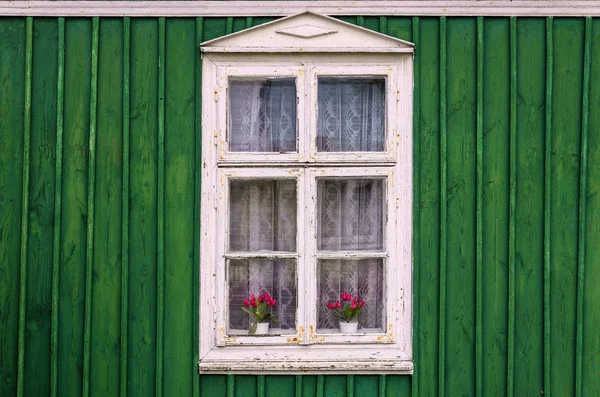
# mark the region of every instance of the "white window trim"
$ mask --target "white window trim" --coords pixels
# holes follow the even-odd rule
[[[412,74],[412,54],[404,52],[386,53],[380,48],[377,54],[362,51],[359,58],[356,53],[320,54],[315,50],[302,53],[257,54],[204,52],[203,57],[202,186],[201,221],[199,369],[201,373],[271,373],[281,371],[288,373],[412,373]],[[299,298],[296,333],[258,338],[244,335],[227,335],[225,293],[225,244],[227,233],[227,202],[228,178],[258,178],[296,178],[298,186],[298,236],[297,245],[298,281]],[[305,219],[314,219],[316,208],[316,178],[328,176],[357,176],[385,176],[387,180],[387,236],[397,236],[386,240],[386,298],[387,328],[383,333],[358,335],[320,334],[316,332],[316,312],[309,303],[317,301],[316,270],[315,224]],[[316,79],[318,75],[386,76],[387,136],[386,153],[317,153],[313,138],[316,130]],[[298,104],[298,153],[237,153],[228,151],[226,110],[228,81],[231,76],[246,77],[294,76],[297,82]],[[354,258],[359,253],[343,254]]]

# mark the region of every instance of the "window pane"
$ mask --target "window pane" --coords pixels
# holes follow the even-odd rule
[[[234,251],[252,252],[267,251],[296,251],[296,180],[232,180],[230,184],[230,205],[229,250]]]
[[[231,81],[229,86],[230,124],[229,136],[230,144],[230,151],[239,152],[296,152],[296,90],[295,79],[291,78],[285,79],[268,79],[260,81]]]
[[[318,112],[317,151],[330,152],[381,151],[385,150],[385,78],[370,78],[334,77],[334,78],[318,78]]]
[[[318,262],[318,305],[317,309],[318,317],[317,328],[322,332],[336,332],[339,328],[339,319],[333,315],[327,306],[327,302],[335,302],[340,299],[340,293],[344,292],[360,298],[358,299],[366,302],[358,316],[359,332],[382,332],[385,327],[384,320],[384,268],[382,259],[363,259],[361,260],[323,260]]]
[[[244,305],[243,301],[248,298],[251,293],[257,296],[268,292],[277,301],[271,312],[277,319],[278,323],[270,322],[270,333],[293,333],[295,330],[297,298],[296,267],[296,261],[292,259],[248,259],[244,260],[229,260],[229,334],[247,334],[253,317],[241,309]]]
[[[319,250],[335,251],[344,250],[383,250],[383,221],[384,217],[383,200],[383,179],[319,179],[317,183],[318,187],[318,232],[317,241]]]

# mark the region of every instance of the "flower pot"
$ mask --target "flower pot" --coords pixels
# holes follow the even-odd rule
[[[269,327],[269,323],[267,322],[263,322],[261,323],[257,323],[256,326],[256,330],[255,335],[263,335],[268,334]]]
[[[339,326],[340,324],[340,329],[341,333],[356,333],[358,328],[358,322],[356,321],[349,322],[349,323],[344,321],[340,321]]]

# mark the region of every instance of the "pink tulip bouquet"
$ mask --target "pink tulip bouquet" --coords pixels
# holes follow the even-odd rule
[[[251,335],[256,333],[256,328],[258,323],[278,322],[277,318],[272,315],[271,308],[277,304],[277,300],[272,298],[268,292],[266,292],[262,295],[256,296],[253,294],[243,301],[245,307],[241,307],[242,310],[254,317],[254,322],[253,320],[248,334]]]
[[[340,319],[348,323],[349,323],[359,315],[361,310],[365,303],[364,300],[359,300],[358,296],[354,296],[354,297],[350,294],[341,291],[340,297],[342,302],[339,300],[335,302],[328,302],[327,306],[331,311],[331,313]]]

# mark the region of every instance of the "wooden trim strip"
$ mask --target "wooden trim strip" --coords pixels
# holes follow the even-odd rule
[[[445,397],[445,375],[446,365],[445,361],[446,313],[446,278],[447,256],[447,117],[446,113],[447,103],[447,78],[446,74],[447,62],[446,54],[447,50],[447,38],[446,17],[441,17],[440,20],[440,276],[439,287],[440,291],[439,324],[439,359],[438,363],[439,367],[439,397]]]
[[[257,396],[260,397],[265,397],[265,376],[263,375],[259,375],[257,381]]]
[[[91,75],[90,78],[90,108],[88,174],[87,219],[86,271],[85,276],[85,303],[83,367],[83,385],[82,396],[88,397],[90,393],[91,338],[92,318],[92,307],[93,251],[95,219],[95,193],[96,139],[97,99],[98,71],[99,22],[99,17],[94,17],[92,23]]]
[[[158,203],[157,208],[157,267],[157,309],[156,332],[157,341],[156,352],[156,396],[161,397],[163,394],[163,369],[164,347],[164,285],[165,263],[164,237],[165,217],[165,106],[164,96],[165,90],[165,17],[159,18],[158,68],[158,124],[157,128],[158,142],[157,199]]]
[[[600,2],[596,0],[554,1],[542,1],[522,0],[509,2],[500,0],[492,1],[461,0],[452,2],[436,0],[374,1],[363,0],[359,1],[297,1],[290,1],[115,1],[10,1],[2,3],[0,7],[0,15],[13,16],[148,16],[183,17],[213,16],[224,17],[249,16],[286,16],[308,11],[328,15],[372,15],[403,16],[600,16]]]
[[[51,397],[58,397],[58,323],[59,299],[60,255],[61,219],[62,185],[63,136],[64,128],[64,71],[65,49],[65,18],[58,18],[58,44],[57,87],[57,112],[56,145],[55,181],[54,228],[52,282],[52,307],[51,340]]]
[[[416,51],[414,54],[413,67],[413,175],[413,236],[412,244],[413,260],[413,355],[414,369],[412,385],[412,397],[419,397],[419,384],[418,377],[419,367],[418,363],[419,355],[419,331],[420,273],[420,250],[419,246],[420,238],[420,180],[419,176],[420,168],[420,93],[419,85],[420,79],[420,52]],[[419,36],[419,17],[412,17],[412,41],[417,49],[420,43]]]
[[[131,39],[130,30],[130,17],[125,17],[123,21],[123,135],[122,140],[123,172],[122,199],[122,257],[121,280],[121,341],[120,364],[120,396],[125,397],[127,393],[128,365],[128,323],[129,319],[128,312],[129,294],[128,290],[129,278],[129,184],[130,150],[130,56],[130,43]]]
[[[551,164],[552,120],[552,98],[553,76],[553,22],[552,17],[547,17],[546,22],[546,87],[545,131],[544,175],[545,180],[544,186],[544,395],[551,395],[551,355],[551,319],[550,302],[551,272],[550,268],[551,254],[550,238],[551,226],[551,187],[552,183]]]
[[[514,378],[515,348],[514,338],[515,336],[515,293],[516,289],[515,280],[516,238],[516,188],[517,164],[516,160],[517,150],[516,144],[517,122],[517,22],[515,17],[510,17],[510,107],[509,170],[509,252],[508,279],[508,330],[507,381],[507,396],[510,397],[514,396]]]
[[[383,374],[379,376],[379,392],[378,396],[381,397],[386,397],[386,376],[387,375]]]
[[[233,17],[227,17],[226,22],[226,34],[230,34],[233,33]]]
[[[324,397],[324,375],[317,375],[316,395],[316,397]]]
[[[483,59],[484,55],[483,32],[483,17],[477,17],[477,76],[476,85],[477,91],[476,142],[476,173],[477,177],[476,218],[476,344],[475,348],[476,354],[476,397],[483,397],[483,291],[483,253],[482,249],[483,241],[483,132]]]
[[[354,397],[354,375],[347,375],[347,397]]]
[[[583,85],[582,108],[582,129],[580,163],[579,200],[579,237],[578,258],[577,279],[576,344],[576,380],[575,378],[576,397],[582,397],[583,379],[582,373],[583,367],[583,333],[584,311],[584,287],[585,265],[585,255],[586,245],[585,240],[587,189],[587,164],[589,116],[590,68],[592,32],[592,21],[589,16],[585,21],[584,58]]]
[[[194,295],[193,314],[193,338],[192,343],[197,347],[194,352],[192,365],[197,366],[199,361],[199,342],[200,338],[199,329],[199,290],[200,274],[199,270],[200,262],[200,219],[201,215],[200,211],[201,189],[201,164],[202,142],[201,136],[202,132],[202,115],[201,111],[202,107],[202,91],[201,87],[202,77],[202,60],[199,51],[196,51],[196,74],[195,95],[196,99],[195,106],[195,124],[196,128],[195,141],[195,165],[194,192],[195,192],[194,207],[194,250],[193,291]],[[199,45],[203,40],[203,17],[196,17],[196,44]],[[200,397],[200,389],[199,376],[194,376],[193,383],[193,397]]]
[[[231,374],[228,374],[227,377],[227,397],[234,397],[235,387],[235,375]]]
[[[30,174],[31,119],[32,70],[33,34],[33,18],[29,17],[26,20],[25,89],[24,118],[23,135],[22,192],[21,233],[21,246],[20,261],[19,284],[19,309],[18,332],[18,353],[17,396],[22,397],[24,393],[24,367],[25,345],[27,270],[28,229],[29,196]]]

